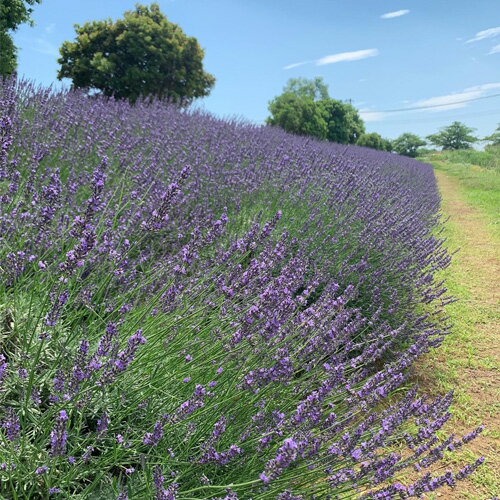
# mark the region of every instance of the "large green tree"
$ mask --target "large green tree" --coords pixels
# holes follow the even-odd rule
[[[434,145],[440,147],[445,150],[470,149],[474,143],[480,139],[472,135],[475,129],[468,127],[464,124],[458,121],[455,121],[450,125],[441,129],[438,133],[427,136],[427,139]]]
[[[301,97],[293,93],[288,92],[276,97],[269,105],[269,109],[272,115],[267,120],[268,125],[278,126],[291,133],[299,135],[306,135],[315,137],[321,139],[325,139],[327,134],[327,125],[322,107],[318,105],[311,97]]]
[[[394,152],[403,155],[410,157],[416,157],[418,153],[419,147],[426,145],[426,141],[421,138],[417,135],[410,133],[402,133],[399,137],[392,141],[392,145]]]
[[[325,119],[327,123],[327,134],[326,139],[333,142],[348,144],[355,144],[358,139],[365,131],[364,123],[357,110],[352,104],[333,99],[327,99],[319,102],[324,111]]]
[[[355,143],[358,138],[364,131],[364,124],[357,110],[351,104],[330,98],[327,85],[320,76],[313,79],[299,78],[291,78],[285,86],[282,94],[274,98],[269,104],[269,110],[271,115],[267,120],[268,124],[280,127],[289,132],[301,135],[309,135],[320,139],[343,143]]]
[[[77,33],[76,41],[63,43],[60,52],[58,79],[71,78],[74,88],[90,88],[100,90],[104,95],[128,99],[133,102],[140,97],[156,97],[160,99],[170,99],[185,105],[196,98],[208,95],[215,82],[215,78],[203,69],[204,52],[195,37],[188,37],[178,25],[171,23],[161,11],[157,2],[150,6],[136,5],[135,10],[125,12],[124,18],[116,21],[108,20],[89,22],[82,25],[74,25]]]
[[[0,76],[10,76],[15,72],[17,65],[17,51],[12,38],[12,31],[16,30],[20,24],[27,22],[31,23],[32,6],[42,1],[40,0],[0,0]]]

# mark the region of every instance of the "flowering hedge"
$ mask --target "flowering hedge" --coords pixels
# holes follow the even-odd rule
[[[77,93],[35,87],[29,82],[5,81],[0,87],[0,321],[0,495],[4,498],[96,498],[219,499],[406,498],[461,480],[481,464],[481,459],[461,470],[433,476],[425,470],[449,451],[475,438],[481,428],[464,437],[439,440],[436,434],[450,416],[451,394],[428,401],[406,386],[410,367],[419,356],[438,345],[449,331],[442,307],[451,300],[433,275],[450,263],[440,237],[439,198],[432,168],[411,159],[368,149],[312,141],[269,128],[215,118],[202,112],[181,110],[158,102],[130,104]],[[404,486],[397,480],[410,466],[422,470],[420,479]],[[392,451],[406,441],[407,453]]]

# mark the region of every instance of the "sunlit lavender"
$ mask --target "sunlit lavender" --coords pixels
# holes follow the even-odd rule
[[[408,498],[455,483],[475,471],[482,459],[454,471],[428,472],[444,453],[468,444],[483,428],[462,437],[439,433],[450,416],[451,393],[431,401],[422,397],[409,381],[414,360],[439,345],[449,330],[444,307],[453,300],[435,274],[451,262],[440,237],[439,197],[432,167],[398,155],[293,136],[273,128],[217,119],[209,115],[157,102],[131,104],[77,93],[35,87],[28,82],[5,81],[0,87],[0,422],[0,494],[1,498],[246,499]],[[412,484],[399,480],[412,468],[420,472]]]

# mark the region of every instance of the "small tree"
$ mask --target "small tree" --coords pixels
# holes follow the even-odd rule
[[[482,140],[487,141],[492,143],[488,146],[492,146],[495,147],[500,146],[500,123],[499,123],[494,133],[489,136],[486,137]]]
[[[356,145],[384,151],[391,151],[391,142],[385,139],[377,133],[365,133],[360,136],[356,142]]]
[[[426,145],[426,141],[414,134],[410,133],[404,133],[401,135],[392,142],[393,150],[398,154],[407,156],[412,158],[416,157],[418,153],[418,149],[422,146]]]
[[[196,98],[208,95],[215,82],[215,78],[211,74],[204,72],[202,62],[205,53],[195,38],[187,36],[178,25],[171,23],[161,11],[158,3],[154,3],[149,7],[137,4],[135,10],[125,12],[124,19],[97,21],[75,26],[77,36],[74,42],[65,41],[60,50],[61,56],[58,61],[61,65],[58,75],[59,80],[66,77],[72,79],[73,87],[99,89],[104,95],[128,99],[133,102],[140,97],[154,96],[160,99],[167,98],[185,104]]]
[[[17,65],[16,49],[10,32],[16,30],[20,24],[27,22],[32,24],[31,14],[33,9],[31,7],[42,0],[0,0],[0,76],[10,76],[15,72]]]
[[[447,127],[442,128],[440,132],[427,136],[427,139],[434,145],[440,147],[445,150],[470,149],[474,143],[480,140],[476,137],[471,135],[475,129],[471,128],[460,122],[456,121]]]

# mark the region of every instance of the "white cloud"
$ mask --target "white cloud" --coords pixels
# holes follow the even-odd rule
[[[465,92],[472,91],[483,91],[500,88],[500,82],[496,82],[492,83],[489,83],[475,86],[471,87],[465,89]]]
[[[377,56],[379,53],[378,49],[366,49],[364,50],[354,51],[350,52],[346,52],[329,55],[323,57],[314,61],[306,61],[294,63],[288,65],[282,68],[285,70],[287,70],[307,64],[314,63],[319,66],[341,62],[348,61],[352,61],[364,59],[370,57]],[[364,82],[364,79],[359,80]]]
[[[402,9],[404,10],[400,10],[386,13],[380,16],[383,19],[389,19],[399,17],[407,14],[411,11],[408,9]]]
[[[322,57],[316,61],[316,65],[324,65],[347,61],[353,61],[363,59],[370,57],[377,56],[379,53],[378,49],[365,49],[367,50],[362,50],[335,54]]]
[[[435,108],[425,109],[422,111],[432,111],[436,112],[465,107],[467,103],[461,101],[465,101],[479,97],[483,94],[480,90],[474,91],[465,91],[442,96],[438,96],[426,99],[420,100],[414,103],[411,107],[427,107],[436,106]]]
[[[491,82],[470,87],[458,92],[451,93],[447,95],[438,96],[420,100],[415,102],[405,101],[401,101],[407,104],[408,112],[413,111],[418,111],[437,112],[466,107],[469,100],[488,96],[490,90],[500,89],[500,82]],[[360,116],[364,121],[369,122],[382,121],[392,114],[385,111],[379,111],[366,107],[359,110]],[[425,108],[423,109],[414,109],[416,108]]]
[[[304,65],[309,63],[311,61],[304,61],[306,62],[302,62],[294,63],[290,64],[284,67],[282,68],[286,70],[287,70]]]
[[[42,38],[36,38],[31,48],[37,52],[48,55],[56,57],[61,56],[56,46],[46,40]]]
[[[490,83],[478,85],[467,88],[462,91],[453,93],[446,95],[433,97],[415,102],[409,107],[431,107],[428,109],[424,109],[421,111],[426,111],[437,112],[466,107],[469,100],[480,98],[486,96],[489,90],[498,89],[500,88],[500,82],[493,82],[495,83]]]
[[[385,119],[386,115],[386,113],[377,111],[369,110],[371,109],[360,109],[359,112],[361,118],[366,122],[370,122],[381,121]]]
[[[492,47],[488,54],[490,55],[493,54],[500,53],[500,44],[496,45],[497,46]]]
[[[469,43],[479,41],[484,39],[493,38],[500,35],[500,26],[498,27],[491,28],[477,32],[474,37],[466,41],[468,42],[465,43]]]

